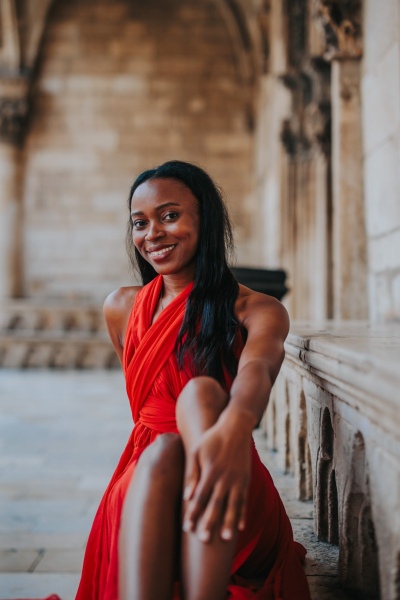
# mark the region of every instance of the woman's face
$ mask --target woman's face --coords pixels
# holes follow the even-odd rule
[[[197,199],[185,185],[175,179],[154,179],[141,183],[132,196],[131,207],[132,233],[133,243],[144,259],[149,262],[158,273],[163,275],[185,273],[192,278],[194,274],[194,262],[199,240],[200,222]]]

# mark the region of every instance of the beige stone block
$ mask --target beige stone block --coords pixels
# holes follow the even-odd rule
[[[148,25],[146,22],[137,20],[129,20],[122,24],[121,29],[121,33],[125,38],[142,42],[141,38],[147,38],[149,31]]]
[[[364,153],[369,154],[384,141],[392,137],[398,130],[400,126],[400,43],[395,42],[376,68],[365,75],[362,82],[362,96],[364,144]]]
[[[391,140],[386,142],[367,157],[365,159],[364,179],[365,193],[365,205],[367,233],[372,236],[382,235],[400,226],[400,182],[398,168],[398,150],[394,141]]]
[[[371,310],[370,313],[370,318],[373,323],[383,322],[395,316],[395,311],[392,299],[392,292],[390,284],[390,274],[384,273],[371,273],[369,277],[369,294]]]
[[[3,348],[0,352],[1,360],[1,366],[4,368],[19,368],[23,366],[26,357],[28,352],[28,348],[26,343],[22,342],[13,342],[12,344],[6,343],[2,344]]]
[[[387,316],[392,319],[400,320],[400,273],[398,272],[393,278],[391,284],[391,293],[393,301],[392,310]]]
[[[382,57],[396,40],[398,24],[396,5],[397,0],[386,0],[383,2],[377,2],[374,0],[366,0],[363,7],[364,27],[364,70],[368,72],[376,67]]]
[[[208,134],[205,139],[205,145],[206,151],[217,153],[227,153],[227,154],[248,149],[248,143],[246,139],[242,136],[233,134],[222,133],[220,134]]]
[[[59,150],[48,150],[37,151],[31,158],[32,168],[43,169],[50,171],[53,169],[61,171],[66,169],[70,169],[74,171],[90,171],[98,167],[98,159],[94,152],[88,152],[83,153],[76,150],[71,152]]]
[[[380,273],[392,271],[398,269],[400,266],[400,227],[392,231],[384,234],[378,237],[371,237],[368,242],[369,252],[369,261],[370,271],[373,273]]]
[[[27,550],[11,548],[9,549],[0,549],[0,573],[28,572],[32,564],[38,560],[39,556],[39,550]]]
[[[62,94],[65,88],[65,79],[62,77],[54,75],[50,76],[44,77],[40,80],[39,90],[48,94],[54,95],[58,95]]]
[[[149,81],[146,77],[130,74],[120,75],[114,77],[110,82],[110,86],[114,93],[129,94],[146,94],[148,90],[149,86]]]
[[[74,549],[67,550],[65,549],[46,549],[42,558],[35,569],[35,573],[80,573],[82,566],[84,550],[82,547],[80,550]]]

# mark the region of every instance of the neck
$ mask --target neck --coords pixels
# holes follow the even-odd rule
[[[163,275],[163,282],[162,295],[165,300],[170,301],[181,293],[187,286],[187,285],[193,281],[193,277],[188,277],[187,273],[183,274],[166,275]]]

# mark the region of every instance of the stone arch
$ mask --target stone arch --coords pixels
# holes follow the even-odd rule
[[[285,394],[285,427],[284,431],[285,439],[285,458],[284,469],[286,473],[290,473],[292,466],[292,461],[291,438],[291,422],[290,405],[289,382],[288,380],[285,380],[285,388],[284,386]]]
[[[123,240],[126,223],[125,199],[135,174],[165,160],[176,158],[197,162],[209,170],[226,194],[235,226],[239,260],[244,264],[252,235],[250,214],[246,200],[250,195],[252,137],[243,100],[243,86],[236,73],[236,62],[229,33],[214,0],[195,1],[174,0],[168,4],[155,0],[144,3],[133,3],[128,0],[70,1],[53,3],[44,35],[33,92],[32,118],[24,149],[25,165],[23,196],[25,219],[24,244],[24,293],[28,296],[52,296],[101,299],[115,287],[131,281]]]
[[[244,101],[246,109],[247,123],[250,130],[254,129],[255,111],[254,92],[257,79],[257,74],[256,59],[252,41],[247,22],[246,16],[240,4],[237,0],[214,0],[224,20],[230,35],[235,54],[237,70],[237,74],[244,90]]]
[[[335,470],[334,465],[334,434],[329,408],[324,408],[322,415],[320,429],[320,442],[317,461],[316,504],[315,510],[316,528],[317,537],[322,540],[334,544],[338,544],[338,499]]]
[[[277,449],[277,413],[276,402],[274,399],[272,407],[272,449],[276,451]]]
[[[339,560],[339,571],[340,577],[345,586],[362,593],[363,597],[379,599],[379,558],[374,526],[371,509],[368,468],[364,438],[358,431],[354,438],[352,450],[350,474],[350,480],[348,486],[348,493],[345,497],[344,502],[342,533],[340,537]]]
[[[299,480],[299,498],[302,500],[311,500],[313,496],[311,459],[310,448],[308,440],[307,414],[306,407],[306,398],[303,390],[301,390],[299,406],[299,418],[298,441],[298,458]]]

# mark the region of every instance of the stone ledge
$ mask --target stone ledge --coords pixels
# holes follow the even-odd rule
[[[340,395],[342,401],[346,402],[400,442],[400,325],[396,324],[389,325],[373,326],[365,322],[354,322],[328,322],[315,326],[308,323],[294,322],[285,345],[287,361],[306,370],[325,382],[324,388],[336,395]]]
[[[314,530],[319,540],[339,544],[339,580],[343,586],[365,597],[391,600],[396,597],[400,575],[400,450],[400,328],[398,324],[374,326],[364,322],[328,322],[315,324],[294,322],[286,343],[286,357],[272,392],[269,406],[263,421],[269,447],[278,451],[278,460],[281,468],[295,476],[297,496],[302,500],[314,500]]]

